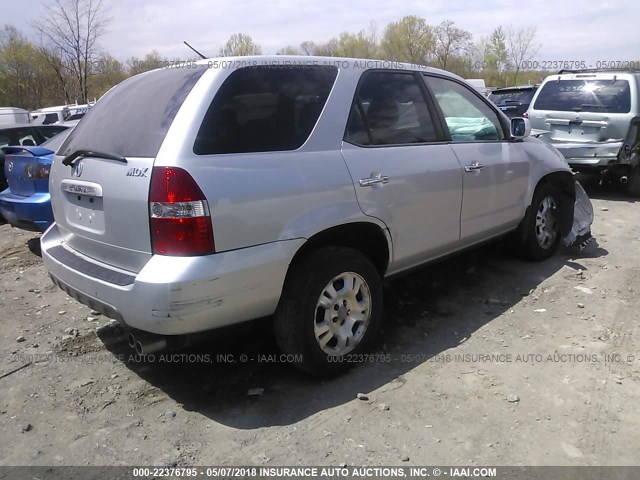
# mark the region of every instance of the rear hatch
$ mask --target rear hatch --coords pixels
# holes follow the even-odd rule
[[[138,272],[152,255],[149,222],[149,187],[155,158],[169,128],[186,97],[205,71],[206,65],[190,69],[168,69],[151,71],[126,80],[109,91],[86,115],[69,136],[56,155],[50,174],[50,190],[55,221],[66,245],[78,253],[127,271]]]
[[[550,130],[551,141],[588,142],[598,142],[625,138],[628,129],[631,115],[631,93],[629,80],[613,75],[608,78],[591,78],[595,75],[586,75],[583,79],[579,74],[570,78],[547,81],[542,87],[535,99],[530,115],[533,127]]]

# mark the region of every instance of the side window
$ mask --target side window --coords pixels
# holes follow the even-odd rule
[[[337,75],[337,68],[330,66],[289,66],[282,68],[261,66],[242,68],[232,73],[221,86],[207,112],[198,133],[194,146],[194,153],[200,155],[294,150],[302,146],[315,126],[332,88]]]
[[[439,77],[425,76],[426,81],[434,94],[445,118],[447,126],[450,132],[452,141],[459,142],[467,142],[497,140],[503,139],[504,135],[500,122],[496,113],[470,90],[455,81]]]
[[[360,145],[386,145],[409,144],[437,141],[438,136],[422,92],[415,76],[409,73],[391,72],[372,72],[365,75],[359,86],[354,99],[345,134],[345,141]]]
[[[39,130],[43,137],[47,140],[67,129],[66,127],[58,127],[52,126],[48,128],[40,128]]]

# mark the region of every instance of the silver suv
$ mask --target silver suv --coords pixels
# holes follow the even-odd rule
[[[546,78],[534,97],[528,112],[532,128],[550,131],[548,140],[563,153],[572,168],[580,173],[594,173],[629,184],[630,193],[640,196],[640,72],[607,70],[602,71],[583,70],[579,71],[564,71]]]
[[[334,358],[363,351],[375,336],[383,315],[382,279],[506,233],[522,256],[536,260],[549,258],[572,227],[575,187],[567,162],[552,146],[528,136],[527,120],[509,120],[494,105],[458,77],[440,70],[414,68],[409,65],[350,59],[277,56],[210,60],[180,68],[151,71],[124,81],[105,95],[70,135],[53,160],[50,185],[55,223],[42,237],[42,256],[54,282],[72,297],[131,328],[131,342],[141,354],[165,346],[164,337],[199,332],[273,315],[275,334],[283,352],[296,354],[298,368],[318,374],[332,374],[348,366]]]

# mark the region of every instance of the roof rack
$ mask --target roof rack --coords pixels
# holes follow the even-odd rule
[[[598,72],[607,73],[640,73],[640,69],[634,68],[587,68],[585,69],[563,69],[558,72],[558,74],[573,73],[600,73]]]

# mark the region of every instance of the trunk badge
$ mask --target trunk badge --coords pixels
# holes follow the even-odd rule
[[[82,159],[80,159],[72,166],[73,172],[72,170],[72,175],[78,177],[82,176],[83,170],[83,163]]]
[[[8,163],[8,172],[12,172],[13,170],[13,163],[12,161]]]

